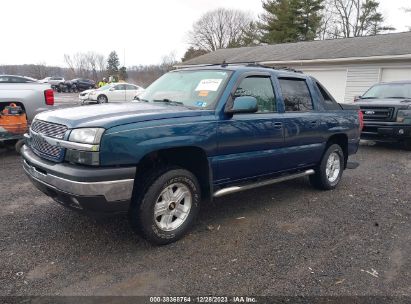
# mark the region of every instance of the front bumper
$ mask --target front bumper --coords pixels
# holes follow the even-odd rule
[[[406,125],[398,123],[390,122],[383,123],[381,122],[370,122],[364,121],[364,127],[361,134],[361,139],[366,139],[383,140],[390,141],[394,140],[396,141],[411,138],[411,125]]]
[[[88,95],[81,96],[80,94],[79,99],[81,101],[85,101],[90,100]]]
[[[63,163],[56,163],[40,158],[27,146],[23,146],[21,153],[23,157],[23,167],[27,175],[35,186],[41,191],[52,198],[57,202],[67,207],[90,213],[120,213],[127,212],[129,208],[132,196],[135,175],[136,171],[136,167],[118,168],[91,168]]]

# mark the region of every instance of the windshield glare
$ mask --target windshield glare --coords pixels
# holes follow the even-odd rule
[[[148,87],[144,93],[139,96],[139,99],[143,101],[154,102],[159,101],[180,103],[184,106],[198,108],[212,108],[215,104],[220,93],[223,89],[231,73],[230,71],[212,70],[183,70],[167,73],[161,77]]]
[[[394,84],[390,83],[392,84],[382,84],[376,85],[369,89],[362,97],[362,98],[367,99],[372,99],[395,98],[411,98],[411,84],[405,83],[398,83]]]

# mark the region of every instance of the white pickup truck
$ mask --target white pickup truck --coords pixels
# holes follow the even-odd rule
[[[22,107],[26,114],[30,124],[35,115],[40,112],[52,109],[54,102],[54,93],[49,84],[36,82],[18,83],[10,83],[0,82],[0,111],[6,106],[12,103],[14,103]]]

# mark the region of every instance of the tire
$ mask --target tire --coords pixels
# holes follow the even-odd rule
[[[319,166],[315,170],[315,174],[310,175],[310,183],[316,188],[323,190],[330,190],[336,188],[341,179],[344,168],[344,153],[341,147],[337,144],[333,144],[328,147],[322,158]]]
[[[151,243],[158,245],[165,245],[176,241],[186,234],[190,228],[198,214],[200,206],[201,194],[200,187],[197,178],[190,172],[184,169],[176,168],[167,168],[169,169],[159,170],[146,180],[148,181],[146,185],[136,199],[130,212],[130,222],[133,229],[144,238]]]
[[[411,151],[411,139],[406,139],[405,141],[404,139],[403,145],[405,150]]]
[[[97,98],[97,103],[101,104],[104,103],[108,103],[108,100],[106,96],[104,95],[99,95]]]
[[[22,146],[26,143],[25,142],[23,139],[20,139],[20,141],[19,139],[15,145],[15,149],[18,154],[20,154]]]

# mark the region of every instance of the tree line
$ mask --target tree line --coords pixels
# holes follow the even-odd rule
[[[188,34],[188,41],[191,46],[186,52],[181,61],[185,61],[203,54],[222,48],[228,48],[292,42],[354,37],[374,35],[396,29],[386,24],[383,16],[379,9],[379,0],[262,0],[263,13],[255,20],[250,14],[239,10],[220,8],[206,13],[195,22],[192,29]]]

